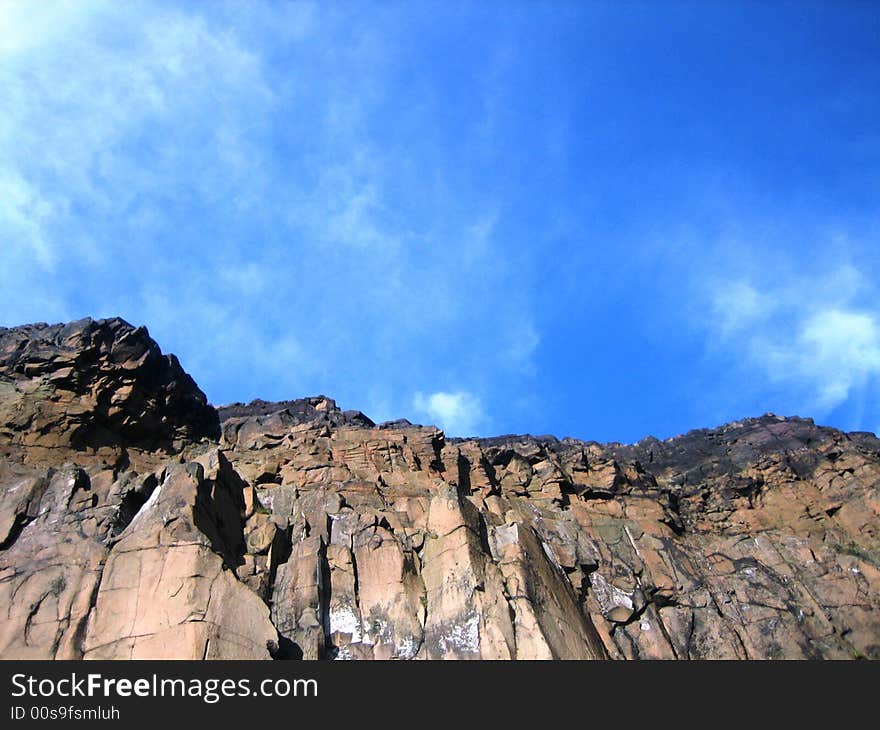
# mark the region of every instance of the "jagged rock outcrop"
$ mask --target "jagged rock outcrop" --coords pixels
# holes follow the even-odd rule
[[[803,419],[768,415],[663,441],[651,438],[630,446],[528,436],[448,440],[440,430],[399,421],[376,425],[360,411],[342,411],[327,397],[212,407],[173,356],[164,356],[145,331],[117,319],[0,329],[0,612],[0,656],[39,658],[337,658],[368,659],[658,658],[880,658],[880,441],[870,433],[846,434]]]
[[[215,439],[219,436],[219,420],[216,412],[174,355],[163,355],[144,327],[134,328],[119,318],[97,322],[87,318],[64,325],[38,324],[0,330],[0,436],[5,441],[34,449],[67,446],[79,449],[110,445],[135,446],[142,449],[171,451],[204,437]]]

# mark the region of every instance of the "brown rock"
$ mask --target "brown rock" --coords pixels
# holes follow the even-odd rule
[[[352,659],[717,658],[880,658],[880,442],[871,434],[845,434],[802,419],[768,415],[662,441],[651,438],[630,446],[526,436],[449,440],[437,429],[400,421],[377,425],[357,411],[342,411],[327,397],[212,408],[173,356],[164,356],[145,331],[118,320],[85,321],[0,330],[0,611],[0,654],[5,658],[348,658]]]

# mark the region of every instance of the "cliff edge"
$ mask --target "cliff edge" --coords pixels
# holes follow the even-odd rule
[[[1,658],[525,659],[880,658],[880,440],[868,433],[845,433],[802,419],[767,415],[660,441],[651,437],[631,446],[529,436],[449,440],[439,429],[399,421],[377,425],[359,411],[343,411],[327,397],[213,407],[173,355],[164,355],[145,329],[117,319],[0,328],[0,612]]]

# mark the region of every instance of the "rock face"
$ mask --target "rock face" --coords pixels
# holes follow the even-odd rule
[[[880,441],[870,433],[843,433],[803,419],[768,415],[663,441],[649,438],[630,446],[526,436],[463,440],[403,420],[377,425],[358,411],[343,411],[325,397],[212,408],[173,356],[165,356],[144,330],[117,319],[0,329],[0,611],[0,655],[4,658],[306,658],[367,659],[880,658]]]
[[[0,328],[0,435],[6,441],[32,448],[72,447],[76,449],[106,445],[134,446],[152,450],[176,450],[189,441],[219,437],[219,418],[203,394],[173,355],[164,356],[143,327],[135,329],[120,319],[96,321],[86,319],[63,325],[36,324],[12,329]]]

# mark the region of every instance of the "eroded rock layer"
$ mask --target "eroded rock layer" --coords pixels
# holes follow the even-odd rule
[[[0,329],[0,612],[0,655],[4,658],[319,658],[356,659],[880,658],[880,441],[874,436],[819,427],[809,420],[768,415],[663,441],[649,438],[631,446],[529,436],[448,440],[440,430],[399,421],[377,425],[358,411],[342,411],[327,397],[213,408],[173,356],[164,356],[145,330],[115,319]]]

